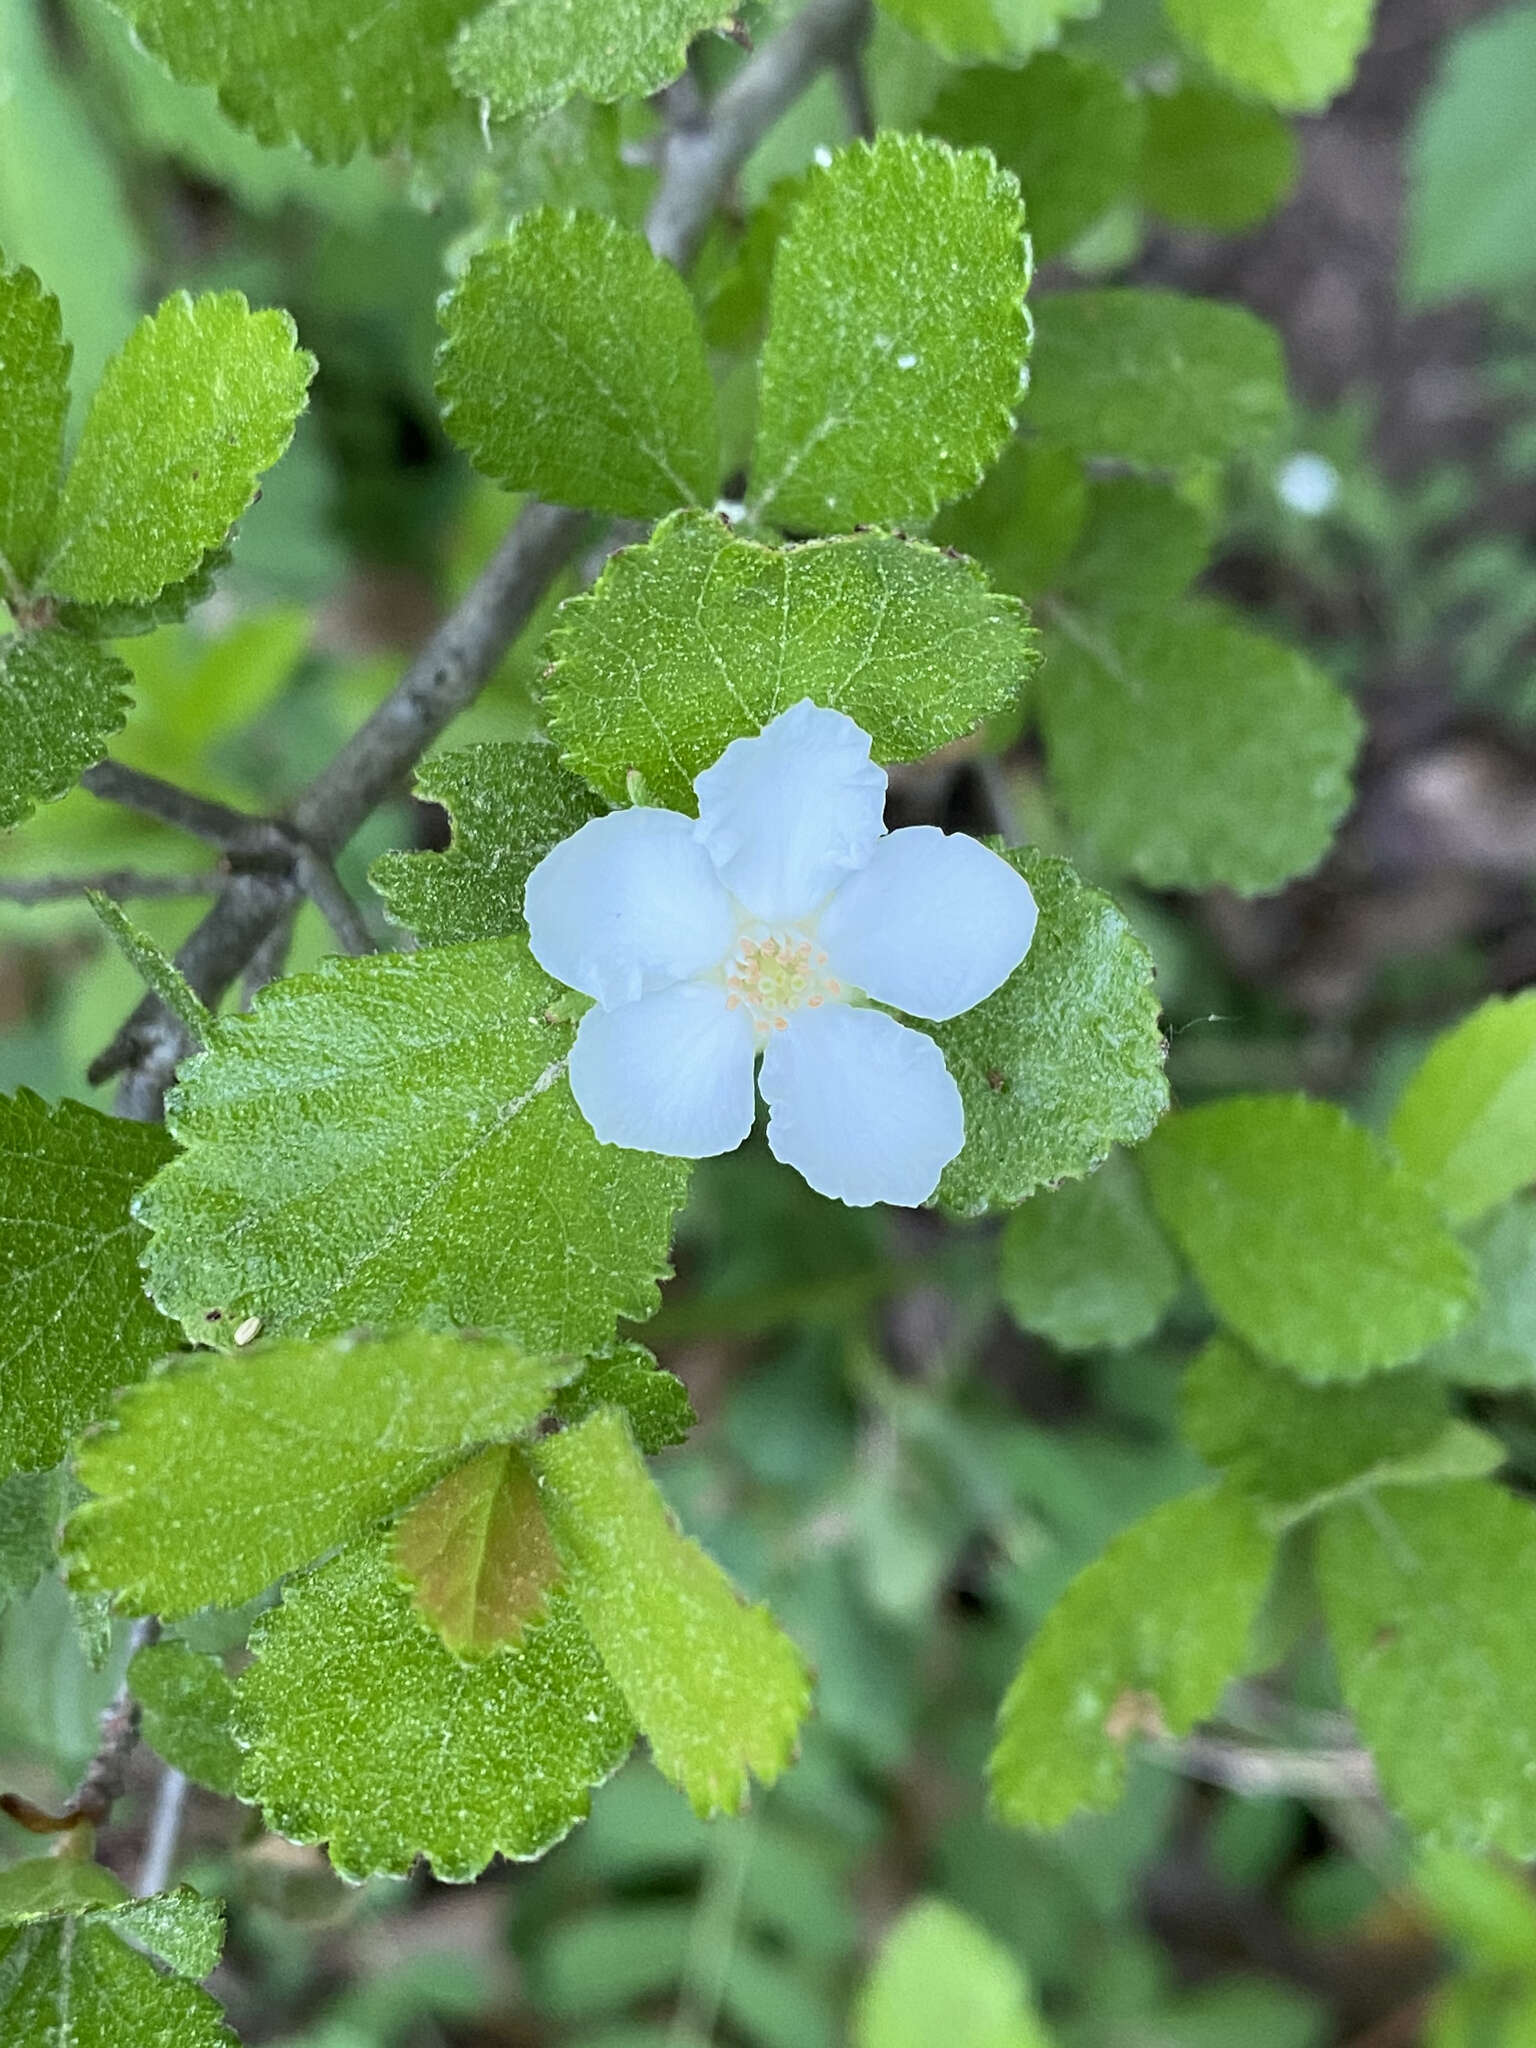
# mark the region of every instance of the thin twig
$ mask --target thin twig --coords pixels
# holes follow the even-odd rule
[[[163,779],[107,759],[84,771],[81,784],[97,798],[123,806],[200,838],[247,862],[268,859],[279,867],[293,856],[290,833],[279,823],[197,795]]]
[[[186,1776],[173,1766],[163,1764],[144,1850],[135,1883],[136,1895],[144,1897],[166,1890],[171,1877],[189,1788]]]
[[[877,126],[876,115],[860,50],[855,50],[840,58],[835,67],[835,79],[853,135],[865,140],[873,139]]]
[[[1181,1742],[1159,1742],[1151,1745],[1150,1754],[1157,1760],[1187,1776],[1249,1796],[1288,1796],[1308,1801],[1378,1800],[1379,1784],[1370,1754],[1356,1747],[1302,1749],[1240,1743],[1212,1735],[1194,1735]]]
[[[332,862],[313,849],[305,848],[300,852],[297,872],[300,886],[325,919],[343,952],[352,956],[361,956],[376,951],[375,943],[361,912],[343,885]]]
[[[405,785],[416,762],[459,712],[472,702],[561,569],[573,557],[587,524],[584,514],[530,502],[474,585],[441,623],[388,697],[299,796],[288,817],[301,843],[332,860],[376,806]],[[679,268],[688,267],[722,195],[757,142],[826,65],[859,46],[868,29],[870,0],[809,0],[809,4],[745,63],[712,105],[703,126],[677,130],[669,139],[646,229],[652,250]],[[299,885],[291,868],[282,874],[236,873],[176,956],[178,967],[210,1008],[222,998],[293,901]],[[149,1118],[176,1064],[179,1030],[157,997],[146,997],[89,1071],[98,1080],[131,1068],[119,1097],[119,1113]]]
[[[242,1009],[249,1010],[262,990],[283,973],[292,940],[298,909],[297,904],[290,904],[252,955],[241,978],[240,996]]]
[[[183,875],[152,875],[130,870],[115,870],[94,876],[55,876],[15,880],[0,880],[0,900],[27,906],[66,900],[95,890],[115,900],[182,897],[217,894],[227,877],[215,871]]]

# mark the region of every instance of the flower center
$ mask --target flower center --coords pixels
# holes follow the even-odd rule
[[[827,974],[827,954],[814,939],[794,928],[772,929],[758,926],[745,929],[739,936],[735,951],[726,964],[727,1008],[747,1008],[759,1038],[787,1028],[790,1015],[800,1008],[818,1008],[828,1001],[846,1000],[849,992],[841,982]]]

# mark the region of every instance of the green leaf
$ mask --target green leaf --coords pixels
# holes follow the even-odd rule
[[[155,598],[143,603],[78,604],[66,602],[57,604],[57,622],[70,632],[101,641],[138,637],[154,632],[161,626],[182,623],[195,607],[205,602],[214,592],[216,577],[230,566],[232,549],[225,545],[207,551],[190,575],[163,588]]]
[[[14,594],[26,591],[49,532],[59,489],[64,433],[69,404],[70,346],[63,340],[59,305],[30,269],[0,269],[0,361],[5,375],[5,407],[0,416],[0,591]]]
[[[1317,1557],[1319,1585],[1344,1695],[1375,1760],[1388,1799],[1410,1825],[1434,1844],[1466,1848],[1494,1847],[1522,1861],[1536,1854],[1536,1673],[1528,1590],[1536,1580],[1536,1508],[1485,1481],[1467,1480],[1442,1486],[1389,1491],[1367,1502],[1332,1509],[1321,1522]]]
[[[1053,584],[1082,535],[1088,511],[1088,485],[1078,458],[1068,450],[1016,437],[973,495],[942,512],[932,532],[937,542],[978,558],[997,587],[1031,600]]]
[[[552,747],[538,743],[489,742],[429,759],[416,773],[416,795],[446,807],[453,825],[452,843],[445,853],[387,852],[374,862],[369,875],[395,923],[413,931],[424,944],[437,945],[510,935],[521,929],[526,878],[550,850],[605,808],[585,784],[562,768]]]
[[[811,175],[778,248],[770,291],[769,328],[761,359],[751,499],[756,514],[794,531],[838,532],[864,524],[920,520],[973,488],[1011,434],[1029,350],[1029,255],[1017,185],[983,150],[958,153],[935,140],[886,132],[872,143],[856,142]]]
[[[361,1533],[444,1476],[477,1443],[520,1434],[534,1424],[575,1362],[533,1358],[497,1339],[411,1332],[388,1337],[276,1343],[225,1355],[198,1354],[129,1391],[118,1404],[115,1427],[80,1446],[77,1475],[96,1497],[75,1510],[66,1534],[73,1585],[116,1593],[123,1609],[175,1617],[209,1604],[238,1606],[281,1576]]]
[[[1286,110],[1305,112],[1321,109],[1352,80],[1357,59],[1370,39],[1374,0],[1164,0],[1168,17],[1185,42],[1223,79]]]
[[[1218,1315],[1260,1352],[1312,1379],[1357,1378],[1374,1369],[1407,1363],[1460,1325],[1476,1300],[1475,1278],[1463,1248],[1441,1227],[1422,1189],[1371,1136],[1330,1103],[1279,1095],[1230,1098],[1167,1120],[1142,1156],[1155,1207],[1192,1265]]]
[[[999,61],[1026,56],[1036,49],[1056,41],[1065,23],[1097,13],[1101,0],[879,0],[883,9],[903,26],[935,47],[945,56],[953,59]]]
[[[1070,606],[1102,613],[1133,612],[1149,607],[1168,607],[1204,568],[1211,549],[1214,528],[1210,514],[1170,485],[1141,474],[1095,477],[1088,485],[1082,533],[1061,575],[1059,588]]]
[[[1491,292],[1521,287],[1536,269],[1530,225],[1536,216],[1536,139],[1529,117],[1532,79],[1536,77],[1536,5],[1506,6],[1488,20],[1465,24],[1444,43],[1439,78],[1419,104],[1409,148],[1406,279],[1410,293],[1422,305],[1470,292]]]
[[[195,993],[171,957],[133,922],[118,902],[100,891],[86,888],[85,896],[96,916],[132,968],[183,1025],[196,1046],[206,1044],[212,1025],[212,1013]]]
[[[1198,1452],[1256,1500],[1280,1510],[1282,1525],[1335,1500],[1385,1484],[1416,1484],[1483,1475],[1504,1459],[1499,1440],[1452,1418],[1445,1386],[1426,1370],[1399,1372],[1344,1385],[1307,1386],[1284,1369],[1264,1364],[1228,1337],[1217,1336],[1199,1354],[1186,1374],[1182,1396],[1183,1430]]]
[[[1144,116],[1141,103],[1109,66],[1049,51],[1036,57],[1021,72],[988,66],[955,74],[938,96],[923,125],[957,147],[986,147],[1020,183],[1036,259],[1047,259],[1071,247],[1134,182],[1140,157]]]
[[[221,1901],[201,1895],[190,1886],[182,1885],[173,1890],[126,1902],[107,1916],[114,1930],[133,1943],[152,1952],[171,1967],[178,1976],[195,1981],[208,1976],[220,1961],[225,1939],[225,1917]]]
[[[1463,1238],[1476,1266],[1481,1301],[1474,1313],[1453,1336],[1428,1353],[1424,1363],[1450,1382],[1472,1387],[1515,1389],[1536,1386],[1536,1201],[1521,1199],[1501,1206],[1474,1226]]]
[[[685,512],[662,524],[648,544],[615,553],[592,592],[565,605],[552,639],[546,718],[568,764],[616,803],[625,801],[627,772],[639,769],[654,803],[693,812],[692,781],[734,738],[754,733],[804,697],[846,713],[869,733],[877,761],[913,760],[970,731],[982,718],[1016,704],[1035,658],[1017,601],[990,593],[975,565],[894,535],[867,533],[779,549],[736,536],[717,518]]]
[[[546,112],[578,94],[603,104],[629,95],[652,95],[685,71],[689,42],[706,30],[728,28],[736,12],[731,0],[564,0],[556,7],[543,0],[497,0],[463,28],[449,60],[459,89],[484,102],[493,116],[501,120]]]
[[[1090,1178],[1037,1194],[1009,1219],[1000,1241],[1000,1290],[1005,1305],[1021,1327],[1046,1337],[1066,1351],[1135,1345],[1154,1332],[1180,1286],[1180,1265],[1150,1208],[1138,1170],[1124,1155],[1114,1154]]]
[[[648,1741],[658,1769],[685,1792],[698,1813],[738,1812],[747,1799],[751,1776],[771,1785],[788,1763],[809,1702],[810,1678],[801,1654],[764,1608],[748,1606],[711,1558],[681,1534],[650,1478],[621,1411],[606,1408],[536,1445],[533,1455],[546,1487],[546,1513],[565,1566],[572,1600]]]
[[[95,604],[146,603],[195,572],[252,502],[259,476],[288,448],[316,363],[297,346],[293,320],[282,311],[252,312],[242,293],[231,292],[194,299],[178,292],[141,322],[105,371],[91,404],[64,486],[52,551],[39,574],[44,587],[59,596]]]
[[[1027,1982],[1009,1950],[964,1913],[943,1899],[927,1898],[910,1905],[887,1934],[855,2004],[852,2028],[854,2048],[1034,2048],[1048,2048],[1048,2038],[1035,2016]]]
[[[179,1342],[176,1328],[159,1315],[145,1295],[138,1262],[146,1234],[130,1217],[130,1199],[174,1149],[160,1128],[121,1120],[69,1100],[51,1108],[26,1090],[0,1101],[0,1469],[41,1469],[58,1464],[72,1436],[104,1410],[111,1390],[141,1377],[151,1362]]]
[[[13,1600],[26,1595],[54,1562],[56,1536],[63,1517],[65,1492],[62,1470],[17,1472],[0,1482],[0,1612]]]
[[[1276,1544],[1254,1505],[1233,1489],[1215,1488],[1166,1503],[1125,1531],[1072,1584],[1044,1620],[1003,1703],[990,1771],[994,1801],[1006,1822],[1037,1829],[1055,1829],[1083,1808],[1104,1811],[1115,1805],[1124,1785],[1127,1743],[1135,1734],[1182,1737],[1215,1708],[1228,1681],[1245,1667],[1251,1630],[1269,1584]]]
[[[38,803],[53,801],[67,792],[85,768],[103,757],[110,735],[124,725],[130,705],[131,674],[116,656],[62,631],[46,630],[0,639],[0,830],[26,819]]]
[[[1350,773],[1363,729],[1352,704],[1329,678],[1298,652],[1249,631],[1218,605],[1190,601],[1171,611],[1165,605],[1090,621],[1057,604],[1040,682],[1041,716],[1053,785],[1098,863],[1132,873],[1156,888],[1202,889],[1222,884],[1244,894],[1264,893],[1318,865],[1352,797]]]
[[[551,1410],[566,1425],[577,1423],[603,1405],[623,1408],[637,1445],[648,1456],[685,1441],[697,1420],[687,1389],[676,1376],[660,1367],[652,1355],[640,1344],[616,1345],[610,1355],[591,1359],[576,1379],[557,1391]]]
[[[141,1708],[142,1738],[170,1765],[222,1795],[233,1797],[237,1792],[242,1761],[230,1730],[235,1689],[220,1660],[176,1641],[163,1641],[140,1649],[130,1664],[126,1682]]]
[[[101,1907],[112,1908],[131,1900],[125,1885],[101,1865],[75,1856],[46,1856],[21,1861],[0,1872],[0,1926],[11,1927],[65,1915],[77,1915]]]
[[[1263,221],[1281,202],[1294,184],[1298,165],[1297,145],[1290,126],[1270,109],[1197,80],[1186,80],[1171,92],[1147,95],[1145,141],[1140,168],[1140,196],[1147,207],[1173,223],[1235,233]]]
[[[1134,1144],[1146,1136],[1168,1105],[1164,1052],[1150,956],[1110,898],[1084,884],[1064,861],[1028,848],[1005,853],[1034,891],[1040,919],[1029,955],[1001,989],[976,1008],[943,1025],[916,1024],[937,1042],[962,1093],[967,1144],[940,1180],[939,1205],[965,1216],[1021,1202],[1041,1187],[1089,1173],[1119,1144]]]
[[[235,2038],[223,2023],[219,2008],[209,1995],[180,1977],[166,1977],[145,1957],[125,1944],[101,1915],[83,1919],[39,1922],[0,1934],[0,2036],[22,2048],[236,2048]]]
[[[686,285],[636,231],[592,213],[562,214],[546,209],[520,217],[506,238],[479,250],[441,308],[445,337],[438,356],[437,383],[445,426],[479,470],[507,489],[535,492],[554,502],[637,517],[658,516],[681,504],[712,502],[721,463],[714,391],[699,324]]]
[[[1403,1092],[1390,1126],[1390,1141],[1453,1223],[1469,1223],[1536,1178],[1536,990],[1512,997],[1492,997],[1437,1040]]]
[[[1046,437],[1088,455],[1115,456],[1153,467],[1181,468],[1200,462],[1222,462],[1271,438],[1286,416],[1285,374],[1279,339],[1272,328],[1242,307],[1160,291],[1113,289],[1053,294],[1039,303],[1032,378],[1024,422]]]
[[[184,1151],[145,1194],[139,1211],[154,1233],[148,1256],[154,1296],[200,1337],[215,1307],[229,1329],[254,1313],[272,1333],[311,1334],[415,1320],[509,1332],[531,1350],[585,1352],[609,1341],[618,1315],[639,1319],[655,1311],[674,1209],[686,1188],[686,1163],[599,1145],[571,1097],[564,1070],[574,1025],[549,1010],[567,993],[537,968],[519,940],[325,962],[318,973],[272,984],[249,1015],[219,1020],[209,1051],[186,1066],[167,1116]]]
[[[182,83],[214,87],[227,117],[269,146],[295,139],[323,163],[343,163],[360,147],[381,153],[420,134],[456,104],[447,61],[448,44],[459,25],[483,6],[485,0],[400,0],[360,13],[355,0],[261,0],[258,35],[244,0],[111,0],[146,48]]]
[[[236,1732],[247,1753],[244,1795],[263,1804],[268,1824],[297,1842],[325,1841],[332,1863],[347,1878],[406,1873],[420,1854],[444,1881],[469,1881],[497,1854],[523,1859],[540,1855],[587,1813],[589,1789],[615,1770],[633,1743],[633,1724],[568,1600],[558,1591],[517,1647],[471,1663],[455,1658],[416,1613],[396,1577],[387,1537],[355,1545],[316,1573],[287,1586],[281,1606],[259,1620],[251,1640],[255,1658],[238,1683]]]
[[[540,1504],[538,1483],[523,1453],[509,1444],[495,1444],[443,1478],[403,1516],[394,1529],[394,1557],[420,1615],[457,1657],[480,1658],[516,1644],[542,1609],[561,1568]]]

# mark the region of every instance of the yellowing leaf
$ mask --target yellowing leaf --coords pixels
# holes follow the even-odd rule
[[[511,1445],[492,1445],[441,1480],[401,1518],[394,1531],[396,1561],[409,1586],[416,1608],[453,1653],[478,1658],[518,1642],[559,1574],[560,1563],[539,1502],[538,1484],[523,1454]]]

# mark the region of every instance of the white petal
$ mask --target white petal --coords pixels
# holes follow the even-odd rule
[[[685,979],[722,960],[730,949],[735,925],[730,904],[690,820],[674,812],[640,806],[593,819],[553,849],[532,872],[526,885],[525,908],[533,956],[552,977],[612,1008]]]
[[[960,1015],[998,989],[1028,953],[1037,920],[1036,902],[1026,882],[1006,861],[976,840],[925,826],[902,829],[879,841],[868,863],[840,886],[821,918],[819,936],[833,974],[882,1003],[937,1022]]]
[[[728,1011],[723,988],[709,983],[685,982],[612,1010],[592,1009],[583,1018],[569,1059],[569,1080],[577,1104],[601,1143],[681,1157],[705,1157],[734,1150],[750,1132],[754,1116],[754,1032],[746,1011]]]
[[[882,832],[887,777],[869,758],[870,739],[849,717],[804,700],[771,721],[757,737],[732,741],[717,762],[694,780],[699,806],[698,834],[727,888],[758,918],[770,923],[797,919],[813,911],[846,875],[866,862]]]
[[[798,1170],[814,1190],[857,1207],[880,1202],[915,1207],[933,1194],[944,1166],[959,1152],[964,1140],[964,1111],[959,1091],[934,1041],[879,1011],[832,1003],[821,1009],[795,1012],[786,1030],[769,1038],[759,1084],[772,1110],[767,1139],[775,1157]]]

